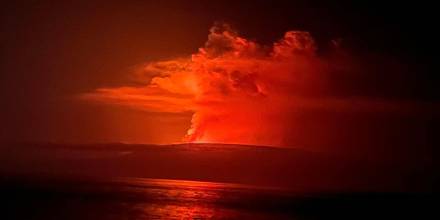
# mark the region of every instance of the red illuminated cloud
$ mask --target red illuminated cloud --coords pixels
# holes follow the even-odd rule
[[[335,96],[331,91],[335,86],[330,79],[339,69],[344,68],[343,64],[325,59],[316,54],[316,44],[308,32],[288,31],[281,40],[277,41],[270,47],[266,47],[241,37],[226,24],[222,24],[212,27],[204,47],[190,57],[147,63],[140,72],[150,78],[143,86],[135,87],[101,88],[82,96],[85,98],[111,104],[123,105],[148,111],[167,112],[193,112],[192,123],[184,140],[194,142],[214,142],[271,145],[283,145],[284,136],[291,126],[289,118],[299,110],[308,109],[331,109],[339,111],[387,111],[399,108],[392,103]]]

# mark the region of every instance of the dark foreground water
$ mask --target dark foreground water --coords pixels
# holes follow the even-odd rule
[[[242,185],[193,181],[153,179],[141,179],[131,178],[108,181],[43,181],[7,180],[2,182],[1,189],[2,211],[0,219],[327,219],[331,218],[346,219],[393,219],[403,217],[412,217],[418,219],[435,219],[435,196],[430,193],[417,194],[399,193],[339,193],[303,194],[281,189],[261,188]]]

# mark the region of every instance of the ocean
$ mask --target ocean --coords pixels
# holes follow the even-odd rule
[[[30,181],[4,180],[2,186],[2,219],[176,219],[326,219],[330,218],[345,219],[361,219],[394,218],[401,216],[423,218],[431,215],[434,195],[429,194],[375,193],[323,193],[305,194],[286,189],[276,188],[265,188],[238,184],[180,180],[139,178],[121,178],[103,181],[34,180]]]

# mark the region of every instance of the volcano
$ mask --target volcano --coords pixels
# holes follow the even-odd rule
[[[72,177],[99,179],[111,179],[124,177],[172,179],[235,183],[267,187],[279,187],[301,192],[334,191],[375,191],[390,190],[394,191],[407,190],[429,190],[429,181],[433,174],[433,165],[428,161],[410,161],[396,158],[392,161],[372,157],[368,158],[334,154],[326,152],[315,152],[297,148],[275,147],[244,145],[205,143],[194,143],[163,145],[121,144],[123,143],[77,145],[59,144],[5,144],[0,155],[2,173],[17,175],[33,176]],[[419,176],[418,182],[410,181],[404,181],[415,175]]]

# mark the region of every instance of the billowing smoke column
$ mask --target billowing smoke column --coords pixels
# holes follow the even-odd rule
[[[317,55],[315,42],[308,32],[294,31],[287,31],[283,38],[270,46],[263,46],[241,37],[225,23],[212,27],[204,47],[190,57],[147,63],[138,77],[145,79],[145,86],[110,88],[102,88],[83,96],[87,98],[108,103],[128,106],[149,111],[168,112],[193,112],[192,122],[183,141],[196,142],[214,142],[285,146],[287,137],[295,125],[292,119],[298,111],[306,109],[316,109],[329,108],[343,110],[355,108],[362,109],[366,106],[378,108],[386,108],[386,106],[361,101],[353,105],[329,92],[333,86],[329,78],[342,66]]]

